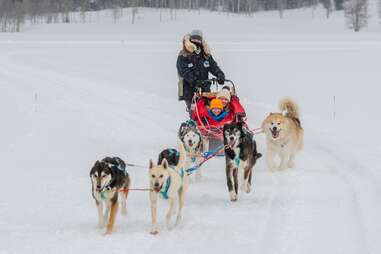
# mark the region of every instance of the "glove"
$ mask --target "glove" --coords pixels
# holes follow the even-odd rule
[[[195,87],[197,91],[198,89],[203,87],[203,82],[199,80],[198,80],[196,81],[195,82]]]
[[[200,88],[203,90],[201,91],[207,90],[211,89],[210,88],[211,83],[210,82],[206,82],[198,80],[198,81],[195,82],[195,88],[198,90]]]
[[[246,122],[247,118],[246,119],[246,114],[244,113],[237,113],[236,115],[238,123],[239,122]]]
[[[221,76],[217,78],[217,80],[218,84],[223,85],[225,82],[225,77]]]

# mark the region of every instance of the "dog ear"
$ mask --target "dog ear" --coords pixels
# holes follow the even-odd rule
[[[262,157],[262,154],[260,153],[258,153],[254,155],[255,160],[256,160]]]
[[[152,169],[153,168],[153,164],[152,159],[150,159],[149,164],[149,169]]]
[[[94,163],[93,168],[98,168],[100,165],[100,161],[98,160]]]
[[[169,168],[168,167],[168,161],[164,158],[162,161],[161,166],[165,169]]]

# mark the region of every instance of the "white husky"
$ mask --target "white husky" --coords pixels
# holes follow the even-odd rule
[[[157,219],[157,200],[159,196],[169,200],[169,209],[166,216],[166,224],[168,229],[172,229],[171,218],[177,211],[177,216],[175,226],[178,225],[182,218],[182,209],[184,204],[185,192],[187,191],[189,184],[189,178],[184,168],[186,157],[186,152],[183,143],[178,139],[178,143],[180,154],[179,162],[175,167],[171,167],[165,157],[160,164],[156,166],[150,159],[149,166],[149,173],[150,185],[152,190],[149,195],[150,200],[152,223],[151,234],[158,234]]]

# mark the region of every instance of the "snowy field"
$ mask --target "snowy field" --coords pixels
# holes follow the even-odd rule
[[[343,12],[335,13],[330,20],[324,19],[324,12],[318,10],[313,14],[308,10],[286,11],[284,20],[279,20],[276,12],[259,13],[252,17],[207,13],[178,12],[176,21],[165,20],[160,23],[158,11],[141,10],[137,24],[130,25],[128,16],[114,26],[111,17],[95,16],[91,24],[64,24],[29,26],[20,34],[0,34],[0,89],[1,141],[0,152],[2,156],[0,214],[0,253],[196,253],[323,254],[381,254],[381,201],[380,86],[381,30],[376,17],[372,18],[369,28],[358,34],[344,28]],[[97,213],[90,192],[89,170],[95,161],[107,155],[120,156],[128,162],[146,165],[151,157],[155,160],[162,149],[175,146],[178,126],[186,117],[184,106],[177,101],[177,76],[175,64],[182,36],[193,28],[201,28],[213,50],[215,58],[228,77],[236,82],[238,91],[252,127],[258,127],[269,112],[277,110],[278,99],[289,95],[299,103],[306,135],[304,152],[297,158],[297,168],[283,172],[269,173],[263,159],[255,166],[253,192],[249,194],[240,193],[238,203],[229,202],[225,178],[224,159],[220,158],[207,163],[203,169],[203,180],[190,185],[182,225],[170,232],[164,227],[165,200],[159,207],[160,235],[150,236],[150,214],[148,194],[143,192],[130,192],[127,217],[118,216],[114,234],[104,237],[97,228]],[[129,168],[133,187],[143,188],[148,186],[148,169]],[[265,152],[264,136],[257,136],[260,151]]]

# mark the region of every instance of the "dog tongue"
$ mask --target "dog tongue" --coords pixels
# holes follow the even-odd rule
[[[230,140],[229,142],[229,146],[232,147],[234,146],[235,142],[234,140]]]
[[[156,192],[160,192],[160,191],[162,187],[162,186],[158,187],[154,187],[154,191]]]

